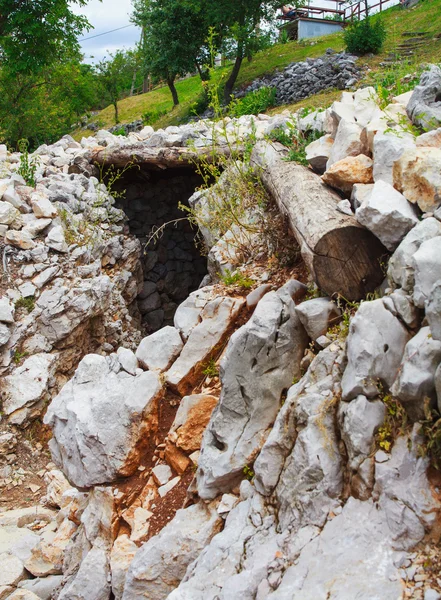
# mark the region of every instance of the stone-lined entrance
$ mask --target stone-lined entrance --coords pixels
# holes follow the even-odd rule
[[[201,178],[191,169],[165,169],[160,171],[146,170],[141,168],[128,169],[119,182],[119,188],[125,190],[125,198],[118,201],[118,207],[123,209],[129,220],[129,228],[131,233],[140,239],[143,249],[142,261],[144,284],[138,298],[138,306],[142,317],[142,321],[147,330],[155,331],[166,325],[173,323],[173,317],[179,303],[188,297],[190,292],[198,288],[203,278],[207,273],[207,262],[196,246],[195,239],[197,232],[185,218],[187,214],[178,207],[179,203],[188,205],[188,200],[197,187],[201,185]],[[169,223],[147,247],[146,243],[154,230],[165,223]]]

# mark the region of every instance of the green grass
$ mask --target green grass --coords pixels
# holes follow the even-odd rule
[[[158,88],[146,94],[124,99],[119,103],[120,119],[123,124],[139,119],[145,111],[168,111],[153,124],[155,128],[184,123],[192,113],[192,109],[202,93],[202,86],[199,76],[192,76],[176,83],[181,104],[173,109],[170,93],[167,87]],[[401,34],[405,31],[428,31],[435,36],[441,34],[441,0],[421,0],[417,6],[404,11],[400,6],[395,6],[382,13],[388,34],[383,52],[376,57],[359,59],[359,64],[367,68],[364,84],[374,82],[376,73],[388,70],[378,65],[386,55],[402,41]],[[344,49],[343,36],[340,32],[329,36],[275,45],[268,49],[257,54],[251,62],[244,62],[237,81],[237,87],[241,87],[250,83],[255,79],[278,69],[282,69],[292,62],[301,61],[308,57],[314,58],[323,54],[328,47],[338,51]],[[433,37],[415,53],[412,64],[403,68],[403,75],[425,62],[441,62],[441,38]],[[278,107],[267,112],[280,112],[286,109],[294,110],[306,106],[316,107],[328,105],[342,94],[337,90],[329,90],[292,105]],[[94,120],[101,122],[105,128],[113,125],[113,107],[108,107],[99,113]],[[225,78],[231,70],[230,66],[216,69],[216,78]],[[77,131],[74,137],[79,138],[92,134],[92,132]]]

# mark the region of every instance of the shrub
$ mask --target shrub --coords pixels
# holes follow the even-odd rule
[[[264,112],[271,106],[275,105],[276,93],[276,88],[268,87],[263,87],[248,94],[236,103],[232,111],[232,115],[238,117],[245,115],[256,115]]]
[[[355,22],[344,31],[344,39],[347,52],[359,55],[364,55],[369,53],[378,54],[382,48],[387,35],[385,27],[382,19],[378,18],[373,21],[368,15],[364,20]]]
[[[143,121],[145,125],[149,125],[152,124],[158,120],[158,119],[167,114],[167,110],[153,110],[151,111],[146,111],[142,116]]]

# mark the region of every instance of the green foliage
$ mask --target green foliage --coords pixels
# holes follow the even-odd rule
[[[26,297],[22,297],[18,299],[15,303],[15,308],[18,309],[22,308],[26,309],[28,313],[30,313],[34,310],[35,306],[35,297],[33,296],[30,296]]]
[[[126,135],[126,131],[124,127],[121,127],[113,131],[113,135],[120,136],[124,136]]]
[[[23,358],[27,357],[29,354],[27,351],[21,352],[17,349],[16,349],[13,354],[12,359],[15,364],[19,364]]]
[[[219,278],[223,284],[228,287],[236,287],[244,289],[248,289],[252,288],[255,282],[252,278],[247,277],[239,271],[235,271],[233,274],[229,269],[226,269],[225,274]]]
[[[43,68],[79,51],[78,36],[91,27],[86,18],[73,12],[72,5],[76,5],[82,7],[87,5],[87,0],[34,0],[28,1],[6,0],[0,0],[0,43],[2,66],[6,66],[10,71],[27,75],[38,72]]]
[[[231,111],[233,116],[239,117],[243,115],[256,115],[260,113],[264,113],[269,107],[274,106],[276,98],[276,88],[270,87],[263,87],[248,94],[243,98],[234,103]]]
[[[309,163],[306,159],[306,147],[313,141],[317,139],[322,135],[314,131],[308,131],[304,134],[299,130],[294,122],[287,122],[288,132],[286,129],[282,128],[275,129],[271,134],[271,139],[285,145],[289,151],[285,159],[286,160],[296,162],[307,167]]]
[[[251,482],[254,478],[255,474],[252,468],[247,465],[245,465],[243,469],[243,473],[246,479]]]
[[[380,391],[379,397],[385,405],[386,409],[385,419],[382,426],[378,430],[376,440],[379,447],[386,452],[390,452],[395,439],[400,435],[405,433],[408,421],[406,412],[399,400],[394,398],[390,394],[386,394],[380,381],[376,383]]]
[[[160,117],[165,115],[167,114],[167,110],[161,110],[157,110],[145,111],[142,116],[142,119],[145,125],[149,125],[152,124],[157,121]]]
[[[441,420],[439,412],[435,410],[431,407],[431,399],[426,397],[424,400],[424,408],[425,418],[421,423],[421,434],[423,434],[425,439],[423,443],[418,448],[419,455],[424,457],[429,456],[431,463],[437,470],[441,470]]]
[[[102,60],[97,67],[98,76],[108,98],[114,108],[114,114],[115,124],[119,124],[118,102],[121,98],[124,91],[129,92],[133,79],[133,75],[139,66],[140,59],[138,53],[132,50],[118,50],[113,54],[109,54],[108,58]]]
[[[27,139],[21,139],[18,143],[18,147],[21,154],[20,159],[20,163],[19,167],[17,171],[19,175],[21,175],[29,186],[35,188],[36,184],[35,178],[38,165],[38,158],[34,157],[30,160],[28,149],[29,143]]]
[[[204,366],[204,368],[202,372],[205,376],[212,378],[217,377],[219,374],[219,370],[217,366],[216,362],[212,357]]]
[[[355,22],[344,30],[344,39],[347,51],[354,54],[363,55],[370,53],[377,54],[381,51],[387,35],[385,26],[383,20],[380,18],[373,19],[367,15],[363,20]]]

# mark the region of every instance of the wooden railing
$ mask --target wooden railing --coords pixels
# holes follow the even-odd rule
[[[341,8],[345,2],[341,0],[328,0],[335,3],[335,8],[316,6],[302,7],[293,11],[293,16],[279,15],[278,18],[285,21],[296,21],[301,18],[318,18],[326,20],[334,20],[338,22],[348,23],[356,19],[361,20],[366,14],[366,8],[365,1],[363,0],[344,8]],[[368,6],[369,13],[379,7],[380,13],[388,2],[392,0],[380,0],[375,4]]]

